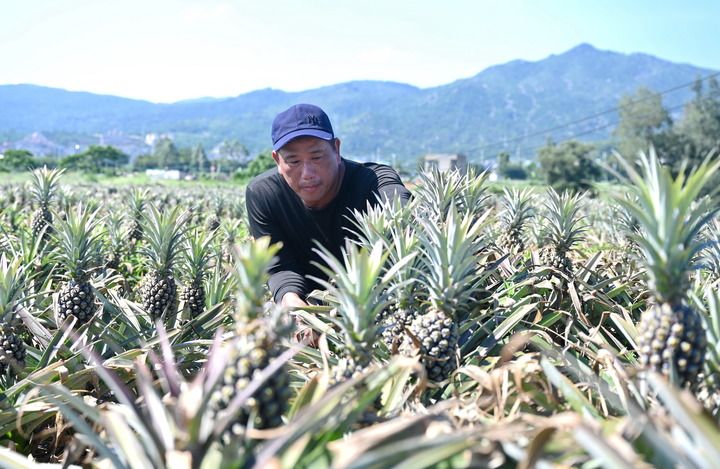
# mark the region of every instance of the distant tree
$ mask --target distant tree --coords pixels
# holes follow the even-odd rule
[[[259,154],[249,163],[247,167],[237,170],[234,177],[237,179],[248,180],[273,168],[277,165],[272,157],[272,153],[268,151]]]
[[[109,146],[102,146],[92,145],[83,153],[94,163],[95,167],[102,170],[106,170],[110,169],[114,170],[120,167],[127,165],[129,161],[129,156],[115,147]]]
[[[641,151],[646,151],[651,144],[656,144],[660,135],[669,130],[672,122],[667,111],[663,106],[661,95],[641,86],[634,94],[623,96],[619,103],[619,122],[613,134],[617,142],[617,149],[624,157],[633,158]]]
[[[203,173],[207,171],[209,167],[209,161],[205,151],[202,145],[198,143],[193,149],[191,159],[191,171],[196,171],[199,173]]]
[[[497,174],[503,178],[516,180],[525,179],[528,177],[527,171],[525,169],[521,164],[510,162],[510,154],[507,152],[498,153]]]
[[[528,178],[528,172],[521,164],[513,163],[508,165],[505,169],[503,176],[507,179],[514,180],[523,180]]]
[[[166,137],[163,137],[156,143],[154,152],[153,154],[160,169],[166,169],[177,166],[180,161],[180,153],[172,140]]]
[[[119,167],[127,165],[129,161],[129,156],[121,151],[111,146],[101,146],[93,145],[83,152],[63,157],[60,161],[60,166],[64,168],[73,170],[93,173],[104,172],[115,172]]]
[[[506,171],[510,163],[510,153],[502,151],[504,152],[499,153],[497,157],[497,173],[501,176],[506,177]]]
[[[220,158],[228,160],[236,160],[244,163],[248,161],[249,151],[246,146],[237,140],[222,141],[218,149]]]
[[[148,169],[152,169],[160,167],[154,154],[144,154],[136,157],[133,164],[133,170],[138,171],[142,171]]]
[[[572,140],[557,144],[551,141],[538,151],[539,172],[544,181],[559,191],[569,190],[574,191],[588,189],[593,181],[600,177],[600,170],[590,156],[595,147],[591,145]]]
[[[15,171],[23,171],[35,168],[35,161],[32,153],[27,150],[11,150],[13,149],[4,151],[0,160],[0,171],[14,172]]]
[[[686,143],[692,153],[689,158],[693,160],[701,160],[713,149],[720,147],[720,85],[714,77],[708,81],[708,90],[704,92],[702,80],[698,79],[693,88],[695,96],[686,106],[682,120],[676,126],[676,131],[686,139]]]
[[[215,167],[215,171],[219,173],[234,174],[238,169],[242,167],[242,164],[240,160],[224,158],[217,158],[212,162]]]
[[[179,147],[178,150],[178,158],[174,163],[169,165],[169,169],[175,169],[186,172],[194,172],[193,163],[193,149],[189,147]]]
[[[74,171],[93,172],[93,167],[90,160],[86,156],[84,153],[79,153],[66,156],[60,159],[59,166],[62,168]]]

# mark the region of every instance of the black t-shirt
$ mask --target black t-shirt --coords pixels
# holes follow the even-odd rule
[[[270,236],[272,243],[283,242],[282,247],[270,268],[269,287],[276,302],[280,301],[285,293],[296,292],[303,298],[319,285],[306,277],[328,278],[312,262],[322,263],[321,259],[313,250],[316,246],[314,240],[318,241],[339,259],[346,239],[353,236],[349,230],[356,230],[351,220],[353,210],[366,211],[368,201],[373,205],[378,202],[378,195],[383,198],[392,198],[398,195],[404,202],[410,198],[410,193],[403,185],[398,175],[391,167],[375,163],[360,163],[343,159],[345,170],[340,190],[334,200],[327,206],[321,209],[309,209],[274,168],[252,179],[246,190],[246,202],[250,234],[255,238]]]

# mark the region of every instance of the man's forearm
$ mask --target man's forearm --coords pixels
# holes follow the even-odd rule
[[[308,303],[298,294],[294,292],[289,292],[284,294],[281,300],[281,306],[288,308],[302,308],[308,306]]]
[[[273,295],[273,300],[277,303],[281,303],[284,296],[289,293],[294,293],[303,298],[309,293],[307,285],[307,282],[303,276],[297,272],[290,270],[281,270],[283,271],[274,272],[269,279],[269,287]]]

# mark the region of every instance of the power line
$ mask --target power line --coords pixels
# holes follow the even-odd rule
[[[599,126],[577,133],[571,135],[563,140],[563,142],[570,140],[583,135],[591,134],[609,127],[617,125],[620,122],[613,122]],[[534,146],[530,147],[520,148],[516,150],[516,156],[530,152],[546,146],[548,144],[541,144]],[[684,103],[671,107],[666,110],[673,111],[682,107],[686,104]],[[647,117],[647,115],[637,116],[640,117]]]
[[[576,125],[583,122],[597,118],[610,113],[616,112],[621,109],[621,106],[617,106],[604,110],[575,120],[549,128],[541,130],[525,135],[513,137],[499,141],[493,142],[469,149],[468,152],[472,152],[490,147],[497,146],[520,141],[559,130]],[[672,87],[657,93],[660,96],[688,87],[693,85],[698,81],[704,81],[720,75],[720,72],[715,72],[704,77]],[[647,96],[649,97],[633,100],[627,106],[641,102],[654,96]],[[597,129],[605,128],[614,124],[609,124]]]

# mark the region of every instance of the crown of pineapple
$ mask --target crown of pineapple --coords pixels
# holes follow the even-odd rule
[[[450,206],[445,222],[435,223],[428,220],[420,220],[421,231],[419,235],[422,256],[423,272],[419,280],[427,289],[429,302],[432,307],[443,312],[453,319],[460,313],[467,312],[476,301],[481,279],[479,275],[480,268],[476,256],[482,247],[481,230],[489,212],[487,210],[479,219],[469,213],[461,217],[454,206]]]
[[[617,204],[611,207],[612,211],[613,222],[616,228],[618,237],[624,242],[629,241],[631,236],[638,233],[639,228],[637,219],[635,218],[633,214],[626,210],[624,206],[631,205],[637,205],[638,201],[636,196],[630,193],[626,193],[621,196],[625,199],[624,205]]]
[[[534,208],[534,196],[532,191],[528,188],[520,190],[513,188],[512,189],[504,188],[501,203],[504,209],[500,214],[500,220],[504,227],[508,230],[522,231],[527,221],[533,216]]]
[[[133,215],[138,215],[136,216],[141,217],[148,199],[148,195],[149,193],[147,189],[133,188],[130,193],[129,201],[129,205]]]
[[[704,266],[712,272],[716,278],[720,276],[720,221],[715,217],[707,226],[703,235],[705,247],[703,248],[702,259]]]
[[[98,229],[99,224],[98,211],[91,212],[81,204],[74,210],[70,210],[67,214],[66,219],[58,222],[55,236],[59,246],[58,260],[64,267],[68,277],[77,281],[85,281],[91,274],[93,269],[97,267],[101,251],[100,233]]]
[[[659,162],[655,150],[651,148],[648,154],[641,153],[638,161],[639,169],[619,155],[618,159],[627,176],[619,176],[629,184],[629,188],[637,197],[637,203],[631,203],[628,198],[618,195],[613,198],[637,220],[641,232],[631,235],[640,250],[648,277],[650,290],[658,302],[675,304],[683,300],[689,288],[688,273],[703,245],[699,233],[720,208],[708,197],[698,199],[703,189],[720,167],[720,160],[711,160],[710,155],[695,169],[687,171],[684,163],[677,176],[673,177],[669,169]],[[720,188],[714,186],[712,193],[717,192]]]
[[[22,300],[23,292],[24,270],[22,266],[20,258],[14,258],[11,262],[4,252],[0,257],[0,325],[11,322],[14,309]]]
[[[105,223],[107,235],[108,247],[112,250],[117,250],[126,244],[129,233],[128,230],[124,225],[124,218],[122,213],[112,212],[105,217]]]
[[[183,261],[185,273],[188,279],[192,281],[201,281],[212,257],[212,245],[214,238],[213,234],[197,228],[185,239],[185,248],[183,252]]]
[[[581,213],[581,203],[585,194],[577,193],[573,195],[566,191],[559,195],[553,188],[548,188],[547,197],[544,204],[546,210],[543,216],[547,221],[545,237],[547,241],[554,247],[556,252],[565,254],[570,251],[574,245],[582,241],[587,227],[584,222],[584,217]]]
[[[322,244],[315,250],[326,265],[315,264],[333,280],[334,284],[324,279],[311,277],[329,291],[337,303],[338,319],[330,318],[342,331],[346,338],[346,346],[350,354],[366,351],[379,339],[377,319],[380,314],[388,305],[391,291],[388,287],[391,279],[412,259],[413,255],[406,256],[386,271],[386,267],[389,254],[380,240],[369,248],[347,243],[343,251],[342,261],[334,257]]]
[[[406,308],[415,303],[418,284],[416,275],[420,267],[420,257],[416,255],[419,248],[419,239],[413,228],[409,226],[403,227],[396,226],[391,229],[390,233],[389,262],[393,265],[397,264],[407,257],[412,256],[411,260],[401,268],[396,270],[396,274],[390,279],[390,285],[392,290],[391,295],[399,309]]]
[[[264,308],[266,292],[265,286],[269,277],[268,272],[276,254],[282,245],[279,243],[272,245],[270,237],[262,237],[238,245],[235,251],[235,271],[239,292],[236,302],[235,321],[238,326],[249,323],[262,315]]]
[[[470,167],[467,171],[460,179],[459,207],[461,213],[474,213],[476,216],[484,211],[488,203],[491,198],[486,184],[488,173],[484,171],[478,174],[474,167]]]
[[[460,198],[463,190],[463,179],[457,170],[445,171],[440,171],[436,166],[420,173],[421,182],[417,187],[414,193],[417,198],[420,212],[441,220],[445,218],[451,206],[455,206],[460,202]]]
[[[143,222],[143,234],[147,242],[142,248],[142,252],[146,257],[150,267],[160,276],[171,274],[181,249],[184,235],[188,228],[186,221],[187,215],[180,212],[179,205],[170,209],[161,211],[153,204],[149,204]]]
[[[144,217],[144,211],[147,203],[148,195],[148,190],[146,189],[133,188],[130,193],[130,196],[128,200],[130,212],[133,220],[138,223],[141,223]]]
[[[410,205],[403,205],[398,198],[384,198],[374,204],[368,202],[364,211],[357,210],[353,210],[351,221],[355,226],[355,232],[363,244],[367,246],[371,246],[378,241],[390,242],[390,232],[393,227],[404,225],[408,221],[411,211]]]
[[[31,193],[35,199],[43,208],[47,208],[52,197],[57,191],[60,177],[64,171],[63,169],[48,169],[45,165],[44,167],[33,170],[31,174],[31,185],[30,189]]]

